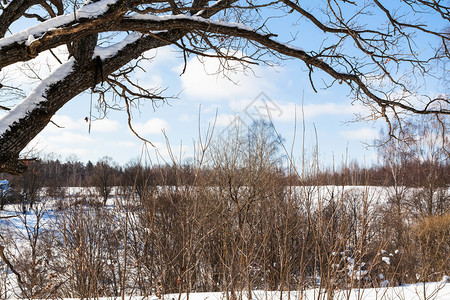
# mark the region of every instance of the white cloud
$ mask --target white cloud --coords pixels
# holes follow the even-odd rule
[[[175,51],[174,48],[170,46],[166,46],[166,47],[159,48],[151,50],[145,52],[143,56],[151,59],[143,61],[142,67],[146,69],[153,67],[155,67],[155,65],[161,64],[166,65],[169,63],[175,62],[177,59],[178,61],[176,49]]]
[[[143,123],[141,122],[137,122],[133,124],[133,128],[138,132],[136,133],[143,135],[148,134],[152,134],[161,133],[164,128],[166,132],[170,130],[170,128],[169,124],[164,120],[159,118],[153,118]]]
[[[273,121],[292,121],[296,119],[301,119],[303,114],[306,120],[310,120],[319,117],[330,115],[349,116],[360,113],[365,109],[361,105],[339,104],[331,102],[320,104],[307,104],[303,105],[292,102],[284,102],[271,99],[263,94],[265,96],[259,96],[251,100],[247,100],[231,101],[230,108],[239,115],[244,117],[259,118],[266,118],[270,117]],[[220,115],[218,119],[220,122],[228,119],[230,115]]]
[[[64,131],[59,135],[55,135],[47,136],[44,141],[48,141],[51,145],[52,143],[59,144],[75,144],[77,145],[85,143],[91,143],[96,141],[91,137],[86,134],[73,133],[68,131]]]
[[[116,131],[121,127],[119,122],[108,119],[99,119],[97,120],[93,120],[91,126],[91,130],[93,133],[98,132],[104,133],[108,132],[112,132]]]
[[[361,109],[362,108],[356,105],[346,104],[338,104],[330,102],[322,104],[312,104],[304,105],[304,114],[306,119],[312,118],[323,115],[352,115],[360,112]],[[301,106],[296,110],[302,114],[302,110]]]
[[[44,132],[40,134],[34,139],[30,143],[27,151],[31,149],[34,151],[44,153],[55,153],[62,156],[62,157],[74,154],[81,157],[82,156],[92,154],[92,149],[97,146],[97,141],[92,138],[92,137],[85,134],[74,133],[60,128],[59,134],[52,132]]]
[[[72,155],[74,155],[78,157],[82,157],[86,155],[92,154],[92,151],[87,148],[75,148],[71,147],[65,148],[61,147],[57,147],[51,150],[50,152],[57,153],[63,157],[66,157]],[[52,148],[44,148],[45,152],[49,152],[49,150]]]
[[[186,122],[190,122],[194,121],[198,119],[198,114],[196,115],[192,114],[188,114],[184,113],[180,115],[179,120],[179,121]]]
[[[247,97],[256,95],[262,91],[269,91],[274,90],[274,86],[270,81],[271,75],[268,68],[262,68],[258,66],[251,66],[252,70],[238,62],[234,61],[227,62],[227,70],[221,73],[222,67],[218,59],[214,58],[202,58],[202,62],[196,56],[188,61],[187,67],[185,72],[181,77],[181,81],[184,95],[197,100],[208,100],[212,101],[221,100],[230,100],[237,97]],[[177,67],[175,71],[180,73],[184,66],[184,64]]]
[[[217,118],[212,118],[210,121],[211,124],[214,124],[214,121],[216,126],[226,126],[230,124],[239,117],[237,114],[221,114],[216,117]]]
[[[51,123],[45,128],[45,133],[60,133],[63,131],[76,131],[83,130],[88,131],[89,123],[85,119],[81,119],[73,120],[70,116],[64,115],[53,115],[52,120],[57,126]],[[114,132],[118,130],[122,127],[120,122],[105,118],[103,119],[92,120],[91,127],[91,133],[101,133]]]
[[[340,131],[339,134],[344,137],[350,140],[355,140],[366,141],[373,140],[379,137],[379,131],[373,128],[365,127],[366,128],[355,129],[357,130],[352,130]]]
[[[51,120],[55,123],[55,124],[49,123],[45,130],[46,133],[61,133],[63,129],[64,130],[77,130],[87,128],[86,122],[82,119],[75,120],[70,117],[71,116],[63,115],[54,115]],[[57,126],[55,126],[56,123]],[[63,127],[61,128],[58,127]]]
[[[115,142],[115,145],[122,148],[135,148],[139,147],[136,143],[128,141],[117,141],[119,142]]]
[[[155,74],[149,75],[151,74],[146,74],[146,75],[142,77],[139,81],[140,86],[145,89],[150,90],[154,90],[156,91],[162,88],[164,84],[164,80],[163,79],[160,75]]]

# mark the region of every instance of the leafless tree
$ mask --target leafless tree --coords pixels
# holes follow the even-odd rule
[[[112,158],[106,156],[98,161],[94,169],[94,173],[92,177],[92,184],[97,190],[98,194],[103,200],[103,204],[106,205],[107,200],[111,193],[113,186],[115,182],[115,170],[113,166],[114,164]]]
[[[124,188],[130,188],[136,192],[139,197],[139,199],[143,199],[149,196],[152,191],[156,188],[157,182],[157,176],[150,166],[146,165],[138,160],[133,160],[128,162],[124,168],[124,173],[122,179],[122,185],[124,185]]]
[[[447,63],[450,56],[448,46],[449,36],[445,29],[450,18],[449,7],[443,1],[411,0],[395,3],[376,0],[367,1],[325,0],[308,3],[284,0],[276,1],[244,1],[222,0],[214,2],[201,0],[187,1],[102,0],[84,2],[57,0],[42,1],[4,0],[0,7],[0,67],[3,71],[0,84],[1,94],[19,92],[20,86],[12,84],[7,75],[17,63],[30,63],[42,53],[49,51],[61,65],[45,79],[39,81],[33,91],[19,104],[1,104],[5,114],[0,121],[0,171],[22,173],[26,167],[19,159],[20,152],[51,120],[52,116],[66,103],[87,89],[99,94],[100,105],[104,108],[114,104],[108,102],[105,93],[112,92],[120,98],[122,107],[129,109],[141,99],[153,101],[164,100],[164,95],[159,91],[146,90],[133,81],[132,72],[145,58],[145,51],[171,45],[181,50],[186,63],[188,55],[213,56],[220,60],[223,69],[230,67],[229,61],[238,60],[248,67],[254,64],[265,63],[272,64],[290,58],[302,61],[314,89],[318,89],[318,82],[324,82],[323,87],[327,88],[335,84],[345,84],[354,99],[370,108],[370,112],[362,116],[372,119],[383,118],[390,124],[393,119],[401,120],[405,114],[427,114],[439,120],[444,133],[443,118],[450,113],[447,89],[431,94],[423,86],[434,78],[445,78],[445,70],[436,67],[436,62]],[[14,32],[13,26],[27,19],[38,24],[22,32]],[[58,47],[66,48],[70,55],[69,60],[53,51]],[[307,44],[304,34],[306,30],[315,34],[317,40]],[[33,64],[27,68],[33,72]],[[391,126],[390,133],[395,134]]]

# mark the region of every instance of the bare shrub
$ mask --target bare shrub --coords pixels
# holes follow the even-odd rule
[[[26,298],[43,298],[52,297],[58,287],[58,281],[55,279],[57,270],[53,268],[52,261],[57,254],[53,250],[54,233],[46,222],[45,219],[48,212],[43,204],[37,204],[26,214],[19,213],[16,218],[20,219],[18,225],[9,225],[10,231],[5,233],[8,239],[7,247],[2,260],[10,264],[8,267],[15,275],[20,293],[18,296]]]
[[[119,263],[119,258],[118,251],[121,251],[121,245],[116,240],[122,236],[115,231],[120,230],[120,221],[110,214],[112,213],[100,207],[95,207],[78,205],[68,209],[63,213],[58,221],[59,231],[61,237],[59,247],[65,263],[66,273],[65,271],[66,282],[65,286],[67,295],[74,297],[89,298],[105,295],[118,296],[120,291],[119,278],[116,269]]]
[[[431,281],[439,281],[450,269],[450,214],[446,214],[444,215],[437,215],[429,217],[425,217],[414,224],[412,231],[415,241],[416,255],[418,264],[417,269],[420,270],[419,279],[424,282]]]

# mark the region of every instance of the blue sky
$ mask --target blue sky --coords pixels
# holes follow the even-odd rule
[[[380,128],[385,125],[383,121],[353,122],[356,113],[367,114],[367,109],[353,102],[347,86],[336,84],[328,89],[322,89],[325,85],[322,81],[330,83],[329,78],[320,72],[314,74],[317,93],[311,88],[306,67],[302,62],[293,60],[281,61],[281,65],[274,67],[265,65],[253,66],[252,70],[244,69],[239,65],[231,64],[237,71],[224,74],[216,74],[219,64],[215,59],[205,59],[202,64],[196,56],[189,57],[186,72],[181,75],[184,64],[182,54],[170,46],[145,54],[152,59],[141,64],[143,71],[136,72],[135,77],[141,85],[149,89],[160,88],[164,90],[163,95],[171,97],[164,103],[146,103],[133,110],[133,126],[139,134],[153,143],[156,147],[147,147],[156,161],[155,151],[164,159],[168,159],[166,136],[178,159],[188,159],[194,154],[193,142],[198,139],[199,131],[204,135],[210,123],[216,123],[215,132],[219,133],[237,118],[249,123],[256,113],[268,117],[261,108],[267,105],[273,113],[272,119],[277,130],[284,138],[289,150],[294,143],[295,158],[301,158],[303,121],[305,125],[305,147],[308,154],[318,144],[322,164],[329,166],[333,163],[337,165],[346,160],[358,160],[361,164],[369,166],[376,161],[376,149],[367,147],[378,135]],[[89,160],[94,162],[107,154],[121,165],[139,156],[144,144],[128,128],[126,111],[107,110],[106,117],[94,109],[93,116],[103,117],[92,122],[91,133],[88,132],[89,125],[84,118],[89,117],[91,96],[89,90],[64,106],[52,119],[60,128],[51,124],[31,142],[27,150],[37,152],[42,156],[51,153],[63,160],[69,156],[76,157],[85,162]],[[295,37],[294,45],[302,46],[306,50],[317,49],[323,41],[323,34],[308,23],[302,23],[301,27],[292,26],[297,20],[271,18],[267,24],[274,27],[280,35],[276,38],[285,42]],[[25,90],[30,90],[32,81],[23,75],[43,77],[57,67],[58,63],[49,53],[42,53],[31,66],[33,72],[21,65],[22,72],[14,71],[9,77],[13,84],[21,84]],[[65,49],[55,49],[60,58],[68,58]],[[16,26],[25,28],[29,24],[17,22]],[[377,22],[377,16],[372,16],[371,22]],[[283,14],[279,10],[268,13]],[[297,134],[294,140],[295,126]]]
[[[313,92],[301,61],[285,61],[283,66],[272,67],[266,66],[252,67],[252,71],[243,69],[236,63],[237,71],[225,74],[230,78],[226,78],[221,74],[215,74],[219,63],[213,59],[207,59],[201,63],[196,56],[189,59],[186,72],[180,76],[184,64],[180,53],[170,46],[147,54],[155,59],[143,64],[145,72],[141,71],[136,74],[137,79],[144,87],[165,89],[164,95],[176,97],[168,99],[167,103],[156,103],[155,107],[150,103],[146,103],[133,110],[133,125],[139,134],[153,143],[156,147],[148,147],[150,153],[159,152],[164,159],[168,159],[165,133],[177,158],[187,159],[193,155],[193,142],[198,139],[199,127],[204,134],[208,128],[208,123],[216,123],[215,131],[217,135],[238,117],[248,124],[258,112],[264,119],[268,117],[263,105],[268,106],[273,112],[271,116],[277,130],[284,138],[288,147],[293,143],[299,158],[302,150],[302,108],[305,116],[305,133],[306,149],[309,154],[316,144],[316,130],[322,163],[329,165],[334,161],[339,163],[346,158],[355,159],[368,165],[375,161],[375,150],[366,147],[365,143],[370,143],[378,134],[380,124],[362,122],[348,123],[354,119],[354,113],[364,112],[363,107],[352,105],[346,87],[339,86]],[[93,121],[90,134],[87,129],[89,125],[84,119],[89,116],[91,94],[87,92],[68,103],[51,119],[64,129],[51,124],[31,143],[29,148],[42,153],[54,153],[64,159],[68,156],[75,156],[86,163],[89,159],[94,162],[106,155],[110,156],[121,165],[141,154],[143,143],[128,129],[126,112],[109,110],[106,117]],[[48,61],[48,65],[52,65],[52,57],[41,58]],[[95,108],[93,116],[103,116]],[[297,134],[294,142],[295,125]]]

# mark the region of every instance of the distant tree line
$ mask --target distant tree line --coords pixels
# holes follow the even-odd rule
[[[8,180],[16,192],[24,192],[31,196],[36,194],[41,187],[46,187],[49,192],[54,193],[64,187],[88,187],[103,186],[107,187],[120,186],[135,186],[139,194],[143,184],[173,186],[177,184],[177,179],[181,174],[185,185],[194,185],[196,177],[200,176],[199,172],[206,175],[215,171],[207,167],[198,171],[188,162],[176,167],[170,164],[146,166],[140,163],[138,158],[122,166],[114,162],[112,158],[105,156],[94,164],[90,161],[84,163],[71,156],[63,162],[59,159],[43,158],[28,162],[29,170],[22,175],[16,176],[5,173],[0,173],[0,178]],[[444,187],[450,184],[450,164],[448,159],[432,160],[424,160],[410,154],[393,165],[389,157],[380,157],[380,163],[367,167],[363,167],[356,161],[336,167],[323,167],[305,177],[300,180],[296,174],[288,174],[288,170],[280,166],[276,168],[275,175],[286,185],[318,185],[391,186],[400,184],[409,187]],[[220,182],[212,182],[214,186]]]
[[[425,187],[431,192],[439,188],[449,187],[450,181],[450,162],[448,148],[448,140],[440,141],[440,136],[433,136],[431,126],[422,124],[422,128],[411,124],[409,135],[422,131],[423,138],[417,141],[411,141],[405,133],[404,140],[392,140],[379,145],[378,152],[378,163],[369,167],[363,167],[355,160],[336,166],[317,166],[314,171],[307,174],[300,174],[287,169],[279,150],[280,139],[272,135],[273,151],[272,156],[279,155],[276,159],[268,157],[260,159],[274,159],[277,163],[273,170],[275,176],[286,186],[313,185],[317,186],[326,185],[388,186]],[[218,186],[223,179],[210,176],[215,172],[213,167],[205,166],[199,170],[191,163],[155,165],[142,164],[138,158],[132,159],[122,167],[110,157],[106,156],[95,163],[90,161],[83,163],[75,156],[71,156],[63,160],[50,155],[28,162],[28,171],[18,177],[5,173],[0,173],[0,179],[8,180],[15,192],[10,201],[18,200],[18,193],[26,193],[29,201],[33,202],[38,191],[44,187],[49,194],[55,196],[65,187],[96,187],[106,202],[113,186],[132,186],[139,195],[143,195],[143,186],[155,186],[159,185],[174,186],[180,183],[178,178],[183,178],[183,185],[196,185],[196,178],[203,177],[212,178],[211,185]],[[262,154],[258,150],[256,144],[265,142],[258,140],[257,133],[247,137],[246,145],[249,149],[248,153]],[[240,153],[242,159],[253,160],[250,156]],[[6,203],[8,199],[3,199],[2,205]]]

